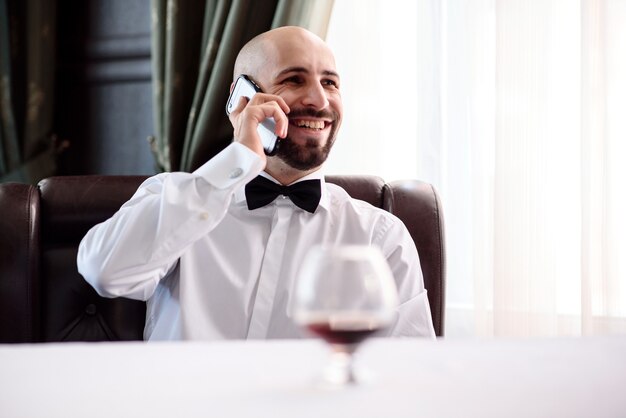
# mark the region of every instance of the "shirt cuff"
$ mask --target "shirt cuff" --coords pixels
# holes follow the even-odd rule
[[[214,187],[218,189],[226,189],[243,180],[248,181],[258,175],[263,169],[263,163],[260,157],[246,146],[236,142],[233,142],[220,152],[196,170],[194,174],[203,178]]]

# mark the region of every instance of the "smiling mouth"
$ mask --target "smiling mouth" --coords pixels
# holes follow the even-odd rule
[[[299,128],[309,129],[316,131],[320,131],[324,129],[331,123],[323,120],[313,120],[297,119],[292,121],[291,119],[290,124]]]

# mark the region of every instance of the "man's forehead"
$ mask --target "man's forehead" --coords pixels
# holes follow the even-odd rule
[[[273,60],[275,65],[275,70],[277,74],[287,72],[306,72],[321,75],[326,75],[337,74],[334,56],[328,47],[324,44],[310,44],[294,42],[287,42],[282,44],[278,44],[272,51],[275,55]]]

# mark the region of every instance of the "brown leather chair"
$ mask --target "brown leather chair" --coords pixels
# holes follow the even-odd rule
[[[0,184],[0,342],[96,341],[117,340],[142,340],[145,317],[145,303],[122,298],[108,299],[98,296],[77,272],[76,259],[78,244],[87,231],[94,225],[107,219],[133,194],[145,176],[68,176],[50,178],[42,181],[38,187],[24,184],[10,183]],[[430,184],[414,180],[386,183],[376,176],[328,176],[327,181],[340,185],[352,196],[392,212],[404,221],[414,239],[420,256],[436,334],[442,337],[444,330],[445,282],[445,246],[441,206],[436,192]]]

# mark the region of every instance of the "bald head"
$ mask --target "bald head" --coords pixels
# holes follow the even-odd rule
[[[334,64],[334,57],[331,52],[325,41],[315,34],[303,28],[295,26],[286,26],[273,29],[258,35],[248,42],[244,46],[240,51],[235,62],[233,74],[233,82],[240,74],[245,74],[251,76],[254,80],[259,80],[259,73],[270,65],[274,65],[279,62],[284,54],[294,52],[294,46],[297,45],[303,46],[312,51],[322,50],[331,56]]]

